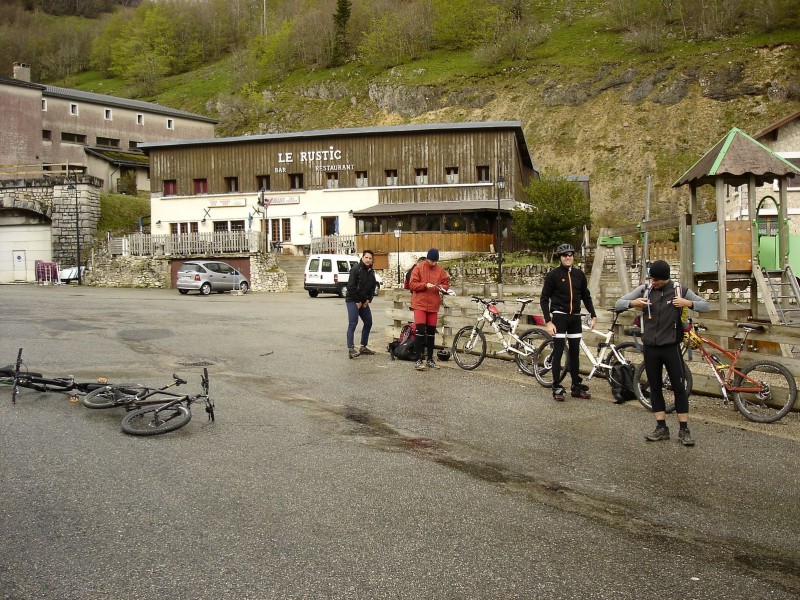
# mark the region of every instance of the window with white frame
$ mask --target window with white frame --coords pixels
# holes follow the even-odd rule
[[[800,169],[800,152],[791,152],[785,151],[783,152],[775,152],[780,156]],[[800,177],[796,177],[792,178],[787,178],[787,191],[800,191]],[[773,190],[778,193],[780,189],[779,182],[776,178],[773,183]]]
[[[47,99],[44,99],[44,97],[41,101],[41,110],[43,111],[47,111]]]
[[[104,109],[104,120],[108,120],[109,121],[113,120],[112,117],[112,109],[108,108]]]
[[[416,185],[428,185],[428,168],[416,168],[415,171],[415,181]]]
[[[139,125],[144,125],[144,115],[142,114],[137,114],[136,117],[136,124]]]
[[[70,106],[70,114],[74,116],[78,116],[79,112],[79,108],[77,103],[71,103]]]
[[[447,184],[457,184],[459,181],[458,173],[459,173],[458,167],[446,167],[445,172],[445,180]]]
[[[166,128],[170,130],[174,130],[174,120],[170,118],[169,117],[166,121]]]

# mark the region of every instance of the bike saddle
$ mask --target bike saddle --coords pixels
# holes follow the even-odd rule
[[[749,332],[759,332],[761,333],[766,331],[766,329],[763,325],[748,323],[737,323],[737,327],[741,328]]]

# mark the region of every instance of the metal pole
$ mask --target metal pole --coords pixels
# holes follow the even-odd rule
[[[495,187],[496,187],[497,201],[497,238],[498,260],[498,275],[497,279],[498,289],[498,295],[501,295],[503,282],[502,275],[502,227],[501,222],[502,218],[501,213],[501,192],[505,186],[505,180],[500,171],[499,164],[498,167],[498,175]]]
[[[76,224],[76,242],[77,264],[77,276],[78,286],[82,285],[81,262],[80,237],[80,224],[79,201],[79,191],[77,185],[77,177],[76,175],[75,196]]]
[[[649,237],[648,232],[643,233],[642,241],[643,245],[641,259],[641,275],[640,282],[644,283],[647,279],[647,264],[649,260],[649,249],[648,251]],[[643,217],[643,222],[649,221],[650,211],[651,187],[651,175],[647,175],[647,187],[644,218]]]
[[[401,282],[400,263],[400,243],[401,229],[397,227],[394,231],[397,242],[397,283],[399,286]]]

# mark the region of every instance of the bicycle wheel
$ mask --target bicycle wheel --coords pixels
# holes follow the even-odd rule
[[[540,344],[535,359],[534,374],[539,384],[546,388],[553,388],[552,359],[554,341],[552,338]],[[564,379],[569,371],[569,357],[566,348],[562,355],[562,366],[559,380],[556,384],[560,384]]]
[[[515,354],[515,360],[518,367],[522,372],[530,376],[535,376],[535,367],[539,348],[543,342],[552,338],[545,330],[535,328],[524,333],[520,338],[522,344],[518,343],[514,347],[524,354]]]
[[[794,377],[786,367],[778,363],[765,360],[757,360],[742,369],[741,375],[737,374],[733,383],[733,387],[753,387],[752,391],[731,392],[736,407],[746,418],[754,422],[769,423],[777,421],[787,414],[793,407],[796,399],[797,389]],[[744,379],[743,375],[755,381],[756,385]]]
[[[142,395],[147,389],[141,386],[127,385],[106,385],[92,391],[81,397],[81,403],[86,407],[92,409],[104,409],[127,405],[131,403],[136,399],[138,395]]]
[[[637,397],[639,401],[647,410],[652,411],[652,405],[650,399],[650,386],[645,369],[645,363],[641,362],[636,368],[634,375],[634,384],[636,388]],[[675,408],[674,397],[669,398],[673,393],[674,388],[665,368],[662,367],[663,390],[665,403],[665,412],[670,413],[674,412]],[[693,384],[693,376],[684,360],[683,365],[684,379],[686,390],[687,398],[691,395]]]
[[[474,370],[481,364],[485,357],[487,347],[484,333],[475,326],[466,326],[459,330],[454,339],[452,346],[452,352],[454,360],[462,369],[469,370]]]
[[[145,436],[166,433],[177,429],[188,423],[191,418],[191,411],[181,403],[165,408],[155,405],[146,407],[127,413],[121,423],[122,429],[126,434]]]

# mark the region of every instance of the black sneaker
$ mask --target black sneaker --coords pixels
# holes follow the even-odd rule
[[[349,348],[349,358],[351,359],[355,358],[359,356],[359,351],[355,350],[355,348]]]
[[[376,353],[367,347],[362,345],[359,350],[359,353],[363,355],[375,355]]]
[[[682,445],[687,446],[694,446],[695,442],[691,436],[688,428],[679,430],[678,439]]]
[[[564,388],[559,386],[553,390],[553,396],[554,400],[561,402],[563,402],[565,399],[566,392],[565,392]]]
[[[578,384],[571,387],[571,396],[577,398],[586,399],[590,399],[591,397],[588,386],[582,384]]]
[[[650,434],[646,435],[645,438],[648,441],[664,441],[670,439],[670,435],[668,427],[664,426],[657,426],[654,431]]]
[[[426,361],[426,366],[430,369],[440,369],[440,366],[434,361],[430,359]]]

